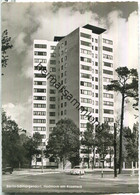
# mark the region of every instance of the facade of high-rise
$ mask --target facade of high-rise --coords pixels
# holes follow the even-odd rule
[[[98,121],[102,123],[106,121],[110,122],[110,128],[113,128],[114,116],[114,93],[106,90],[106,85],[110,83],[114,76],[113,61],[113,41],[106,37],[104,29],[87,24],[84,26],[77,29],[64,37],[54,37],[54,41],[40,40],[34,40],[33,67],[33,113],[32,133],[39,132],[42,136],[42,141],[41,146],[45,147],[50,133],[58,120],[66,118],[72,119],[79,128],[81,132],[85,132],[87,123],[90,119],[90,122]],[[84,154],[82,146],[80,152],[81,158],[86,159],[86,154]],[[38,67],[39,62],[43,68],[46,74],[42,74]]]

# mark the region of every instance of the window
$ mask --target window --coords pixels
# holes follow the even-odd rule
[[[64,47],[64,43],[62,43],[61,46],[62,49]]]
[[[81,81],[80,84],[82,86],[88,87],[92,87],[92,84],[88,82]]]
[[[92,95],[92,92],[88,90],[81,90],[81,94],[90,95]]]
[[[84,107],[84,110],[90,112],[94,112],[92,108],[90,107]]]
[[[67,106],[67,102],[65,102],[64,104],[65,108]]]
[[[65,45],[67,45],[67,41],[65,41]]]
[[[39,55],[46,56],[47,54],[47,52],[42,52],[36,51],[35,50],[34,55]]]
[[[86,46],[91,47],[91,43],[83,41],[81,41],[81,45],[82,45]]]
[[[83,65],[81,65],[81,69],[91,71],[91,67]]]
[[[105,54],[103,54],[103,58],[112,60],[113,58],[113,56]]]
[[[56,92],[56,90],[54,89],[50,89],[50,94],[55,94]]]
[[[65,116],[67,113],[67,111],[65,109],[64,112]]]
[[[113,114],[115,112],[112,110],[104,109],[104,113],[107,114]]]
[[[46,81],[34,81],[34,85],[46,85]]]
[[[98,113],[98,109],[95,109],[95,113]]]
[[[95,66],[98,66],[98,62],[95,62]]]
[[[103,50],[111,52],[113,52],[113,49],[112,48],[103,46]]]
[[[95,43],[98,43],[98,39],[95,39]]]
[[[98,106],[98,101],[95,101],[95,105]]]
[[[113,71],[103,69],[103,72],[104,74],[113,75]]]
[[[103,93],[103,97],[106,98],[114,99],[113,98],[113,94]]]
[[[54,64],[56,64],[56,60],[50,60],[50,64],[56,65]]]
[[[98,54],[95,54],[95,58],[98,58]]]
[[[104,62],[104,66],[111,67],[113,67],[113,64],[112,63]]]
[[[61,108],[63,108],[63,103],[61,103]]]
[[[61,117],[63,115],[63,111],[61,111]]]
[[[84,33],[81,32],[81,37],[82,37],[86,38],[91,39],[91,35]]]
[[[50,101],[55,101],[57,99],[54,97],[50,97]]]
[[[67,56],[65,56],[65,60],[67,60]]]
[[[61,58],[61,62],[63,62],[63,58]]]
[[[56,53],[51,53],[51,57],[56,57]]]
[[[82,128],[86,128],[87,126],[87,124],[85,123],[81,123],[80,126]]]
[[[46,104],[34,104],[34,108],[46,108]]]
[[[33,131],[46,131],[46,127],[42,127],[38,126],[40,127],[36,126],[32,128],[35,130]]]
[[[113,41],[107,39],[103,39],[103,43],[104,43],[108,44],[113,45]]]
[[[34,66],[34,70],[40,70],[38,66]],[[41,70],[46,70],[46,67],[45,66],[41,66]]]
[[[50,124],[55,124],[55,120],[50,120]]]
[[[95,76],[95,81],[98,82],[98,78],[96,77]]]
[[[111,78],[103,77],[103,81],[106,82],[110,82],[114,79]]]
[[[83,49],[80,50],[81,52],[82,53],[91,55],[91,51],[89,50]]]
[[[63,64],[61,67],[61,70],[63,70]]]
[[[113,106],[114,105],[113,102],[107,101],[102,102],[105,104],[103,105],[109,106]]]
[[[53,127],[51,127],[50,126],[49,131],[53,131]]]
[[[95,85],[95,89],[98,90],[98,85]]]
[[[81,102],[84,103],[92,103],[92,100],[90,99],[85,98],[81,98]]]
[[[80,60],[86,62],[91,63],[91,59],[89,58],[83,57],[79,58],[82,59]]]
[[[49,107],[51,109],[55,109],[55,107],[56,109],[55,104],[50,104]]]
[[[61,79],[63,77],[63,73],[61,73]]]
[[[37,93],[45,93],[46,91],[46,89],[40,89],[42,88],[37,89],[39,88],[34,88],[34,92]],[[36,95],[36,97],[37,97],[37,96]],[[38,97],[39,97],[39,96],[38,95]]]
[[[34,111],[33,114],[36,115],[45,116],[46,114],[46,112],[44,111]]]
[[[45,59],[41,59],[35,58],[34,61],[34,63],[39,63],[39,62],[43,63],[47,63],[47,60]]]
[[[55,112],[51,112],[50,111],[49,116],[55,116]]]
[[[33,122],[36,123],[46,123],[46,120],[44,119],[33,119]]]
[[[114,122],[114,118],[112,118],[104,117],[104,122]]]
[[[34,77],[37,78],[46,78],[46,75],[44,74],[36,74],[35,72]]]
[[[46,96],[34,96],[34,100],[46,100]]]
[[[98,97],[98,93],[95,93],[95,97]]]
[[[103,89],[107,90],[105,89],[107,89],[107,85],[103,85]]]
[[[42,88],[37,89],[39,88],[34,88],[34,92],[41,93],[46,93],[46,89],[40,89]]]
[[[45,44],[35,44],[35,48],[47,48],[47,45]]]
[[[56,72],[56,68],[52,67],[50,67],[50,72]]]
[[[95,70],[95,74],[98,74],[98,70]]]
[[[96,46],[95,45],[95,50],[98,51],[98,47]]]
[[[53,50],[57,47],[55,46],[51,46],[50,49]]]
[[[89,74],[87,74],[81,73],[81,77],[84,78],[91,79],[91,75]]]

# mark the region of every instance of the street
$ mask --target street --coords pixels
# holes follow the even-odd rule
[[[3,175],[3,192],[27,193],[42,192],[79,192],[100,193],[137,193],[138,191],[138,175],[134,175],[130,176],[130,174],[124,174],[120,175],[119,174],[117,178],[114,178],[113,173],[114,172],[108,172],[104,173],[104,177],[102,179],[101,176],[101,172],[98,171],[94,173],[86,173],[86,174],[82,176],[76,175],[71,175],[58,170],[50,171],[45,171],[42,173],[38,171],[31,172],[23,171],[16,171],[11,174],[12,175],[9,174]]]

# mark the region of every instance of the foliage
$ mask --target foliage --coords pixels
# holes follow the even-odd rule
[[[138,162],[138,125],[136,124],[134,124],[133,130],[132,132],[130,128],[126,128],[126,126],[123,130],[123,138],[125,139],[124,146],[125,151],[126,151],[123,155],[123,161],[125,161],[129,167],[131,167],[131,163],[132,161],[134,162]]]
[[[29,138],[28,139],[23,145],[26,150],[26,154],[25,154],[27,159],[29,160],[30,164],[31,167],[31,162],[34,155],[38,156],[41,152],[39,148],[39,147],[41,140],[41,135],[39,133],[35,133],[34,135],[33,133],[33,137]]]
[[[110,125],[109,127],[108,123],[103,123],[103,124],[96,127],[95,140],[95,144],[97,147],[98,152],[100,156],[100,157],[104,159],[110,148],[111,147],[113,147],[113,135],[110,131]]]
[[[94,132],[94,128],[93,124],[87,123],[87,126],[86,131],[83,132],[81,140],[81,144],[85,146],[87,148],[86,150],[88,157],[88,169],[90,165],[89,164],[89,160],[90,160],[89,156],[92,150],[94,154],[95,141],[94,136],[95,136]]]
[[[2,43],[1,52],[2,52],[1,61],[2,67],[6,67],[7,65],[8,59],[7,50],[11,49],[13,46],[11,43],[11,37],[8,36],[8,30],[7,29],[3,31],[2,36],[2,41],[1,39]]]
[[[2,162],[3,166],[9,165],[13,167],[17,167],[20,161],[21,164],[23,162],[23,158],[22,156],[24,152],[24,149],[20,143],[20,139],[19,134],[18,135],[19,130],[18,126],[15,121],[12,120],[8,117],[7,117],[5,112],[3,110],[2,115],[2,155]]]
[[[122,96],[121,111],[121,116],[120,133],[120,143],[119,150],[120,148],[119,155],[119,173],[121,173],[122,167],[122,143],[123,139],[122,135],[123,127],[124,111],[124,107],[125,99],[129,97],[133,98],[138,101],[138,74],[136,69],[129,69],[126,67],[120,67],[116,69],[117,74],[118,78],[117,80],[113,80],[112,79],[111,84],[107,85],[107,90],[112,91],[120,92]],[[135,92],[134,94],[134,90],[135,88]],[[137,106],[137,104],[133,106]]]
[[[63,161],[63,168],[65,167],[65,163],[67,159],[68,160],[72,163],[72,166],[78,164],[77,159],[79,159],[79,149],[80,145],[79,138],[79,130],[72,120],[68,119],[61,119],[56,125],[53,130],[49,137],[48,145],[47,146],[46,151],[46,155],[52,156],[56,158],[59,158],[62,163]]]
[[[22,166],[22,167],[26,164],[31,164],[32,156],[34,155],[38,155],[40,152],[38,148],[38,146],[41,140],[41,136],[39,133],[35,133],[33,137],[28,137],[24,134],[20,134],[19,136],[19,132],[26,131],[21,129],[20,129],[15,121],[10,119],[10,117],[7,117],[5,112],[3,110],[2,115],[2,165],[5,166],[18,167]]]

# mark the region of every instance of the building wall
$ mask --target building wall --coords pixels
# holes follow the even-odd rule
[[[81,132],[85,131],[88,120],[87,115],[93,116],[92,123],[96,118],[101,123],[109,121],[113,129],[114,115],[114,93],[106,90],[106,85],[110,83],[114,76],[113,61],[113,41],[109,40],[103,33],[93,32],[93,29],[80,27],[66,36],[57,41],[35,40],[34,43],[34,50],[33,75],[34,73],[33,82],[33,133],[38,132],[42,135],[42,141],[41,146],[46,145],[49,137],[49,133],[52,131],[58,120],[66,118],[72,119],[79,128]],[[58,89],[55,88],[53,83],[49,76],[43,78],[35,76],[35,74],[41,74],[41,71],[35,69],[39,62],[44,66],[49,74],[53,75],[57,84],[59,83],[62,86]],[[61,94],[67,91],[67,99]],[[85,113],[80,109],[82,106],[85,110]],[[85,157],[87,155],[81,153],[81,157]],[[43,82],[43,85],[36,83],[38,82]],[[45,52],[41,55],[37,52]],[[37,89],[45,91],[38,92]],[[39,97],[44,99],[34,99]],[[39,105],[37,108],[34,104]]]
[[[59,45],[59,70],[60,70],[58,74],[59,74],[60,81],[65,88],[63,91],[64,93],[64,90],[67,90],[67,99],[60,93],[58,94],[59,100],[59,119],[64,118],[69,118],[73,120],[78,127],[79,127],[79,113],[77,109],[76,108],[77,105],[74,106],[76,100],[79,102],[79,31],[78,29],[68,35],[60,41],[58,45]],[[75,99],[75,101],[72,102],[73,99]]]

